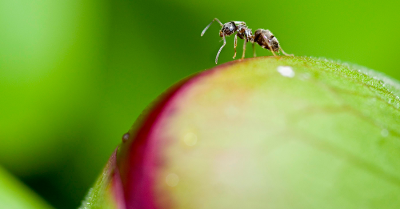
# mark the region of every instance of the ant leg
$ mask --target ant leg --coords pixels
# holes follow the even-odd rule
[[[252,44],[253,52],[253,57],[256,57],[255,45],[254,41]]]
[[[269,43],[267,43],[268,47],[268,48],[272,53],[274,56],[277,56],[273,50],[272,45],[271,47]]]
[[[220,19],[214,18],[211,23],[210,22],[202,32],[201,35],[202,37],[206,31],[214,21],[217,21],[220,25],[222,28],[223,24],[218,20]]]
[[[244,37],[244,41],[243,50],[242,58],[240,59],[244,59],[245,55],[247,41],[247,37]]]
[[[289,56],[295,56],[293,54],[289,54],[285,53],[281,47],[279,45],[279,48],[284,55]]]
[[[226,40],[224,35],[223,37],[222,37],[224,42],[220,49],[219,50],[216,57],[215,62],[217,65],[219,55],[221,51],[226,44]]]
[[[277,56],[273,50],[273,48],[269,45],[271,44],[267,43],[268,48],[272,53],[274,56]]]
[[[237,50],[236,52],[237,42],[237,34],[235,34],[234,41],[234,48],[235,52],[233,58],[234,60],[236,56],[236,54]]]

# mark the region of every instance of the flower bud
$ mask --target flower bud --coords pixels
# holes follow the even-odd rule
[[[400,206],[398,195],[400,191],[400,135],[399,84],[395,81],[373,72],[325,60],[301,57],[262,57],[227,63],[188,78],[167,90],[137,121],[124,139],[117,152],[113,156],[90,196],[94,197],[97,184],[108,192],[98,193],[96,201],[111,202],[114,208],[142,209],[203,208],[211,209],[240,208],[396,208]],[[104,201],[104,193],[111,201]]]

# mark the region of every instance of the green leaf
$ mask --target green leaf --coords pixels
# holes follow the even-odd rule
[[[129,209],[139,205],[143,208],[333,208],[400,208],[400,178],[400,90],[398,82],[371,70],[321,59],[302,57],[260,57],[227,63],[198,74],[173,87],[165,94],[137,121],[129,132],[129,139],[122,144],[117,155],[117,163],[124,195],[124,203]]]
[[[40,209],[53,208],[49,205],[32,191],[8,173],[2,168],[0,166],[0,208],[21,209]]]

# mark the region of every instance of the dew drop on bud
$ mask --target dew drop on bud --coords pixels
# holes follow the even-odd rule
[[[184,139],[183,139],[186,145],[191,146],[192,146],[196,145],[197,141],[197,135],[191,132],[188,132],[184,137]]]
[[[166,179],[166,184],[171,187],[174,187],[178,185],[179,181],[179,176],[174,173],[169,173],[171,174],[167,175],[165,181]]]
[[[129,139],[130,135],[131,134],[127,133],[123,135],[122,140],[123,143],[127,141]]]
[[[281,75],[285,77],[289,77],[291,78],[295,76],[295,72],[293,71],[292,67],[288,66],[278,66],[277,70]]]

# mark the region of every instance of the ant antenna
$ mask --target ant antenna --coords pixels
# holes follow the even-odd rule
[[[221,25],[219,26],[223,27],[223,25],[219,19],[215,18],[214,18],[211,23],[210,22],[202,32],[201,35],[202,37],[206,31],[214,21],[216,21]]]

